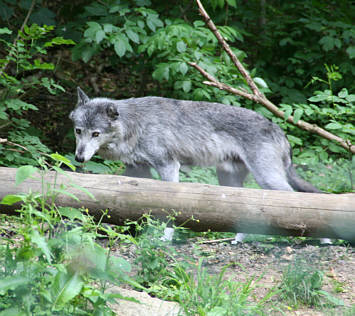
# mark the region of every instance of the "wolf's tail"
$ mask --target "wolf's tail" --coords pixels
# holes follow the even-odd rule
[[[308,182],[299,177],[295,169],[291,164],[287,169],[287,178],[289,183],[295,191],[302,192],[320,193],[324,193],[318,189]]]

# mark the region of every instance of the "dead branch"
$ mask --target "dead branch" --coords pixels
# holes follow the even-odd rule
[[[208,81],[202,82],[207,85],[213,86],[236,95],[244,97],[257,103],[261,104],[278,117],[284,118],[286,114],[282,111],[274,104],[265,97],[260,91],[249,74],[220,33],[201,3],[200,0],[196,0],[200,12],[207,25],[214,34],[221,45],[233,62],[236,67],[245,79],[252,92],[252,94],[243,91],[232,87],[226,84],[220,82],[195,63],[190,63],[190,65],[197,69]],[[315,124],[311,124],[301,120],[295,122],[293,116],[289,116],[286,121],[304,130],[317,134],[322,137],[336,142],[341,146],[355,155],[355,146],[351,142],[329,132],[320,127]]]

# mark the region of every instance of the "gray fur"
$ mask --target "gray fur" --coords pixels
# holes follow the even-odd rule
[[[240,187],[249,171],[253,174],[257,182],[262,188],[289,191],[320,192],[314,186],[298,177],[292,165],[291,156],[291,148],[281,128],[254,111],[215,103],[177,100],[159,97],[147,97],[122,100],[114,100],[106,98],[90,98],[78,87],[78,104],[70,115],[76,129],[76,160],[82,162],[90,160],[96,152],[105,159],[120,160],[128,165],[128,174],[138,176],[134,168],[141,169],[143,177],[148,177],[149,166],[155,168],[163,180],[178,182],[180,165],[216,166],[219,183],[223,185]]]

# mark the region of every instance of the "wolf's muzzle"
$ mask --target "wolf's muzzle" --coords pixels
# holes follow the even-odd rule
[[[80,163],[83,163],[84,162],[84,158],[77,155],[76,154],[75,159],[76,161]]]

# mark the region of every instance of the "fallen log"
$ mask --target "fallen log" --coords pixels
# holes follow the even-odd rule
[[[341,195],[306,193],[239,188],[226,187],[193,183],[171,183],[148,179],[133,178],[113,175],[104,175],[73,173],[69,172],[64,175],[58,175],[57,184],[64,184],[68,186],[67,191],[76,195],[80,200],[79,202],[66,195],[60,195],[56,200],[57,206],[86,207],[91,215],[100,216],[102,209],[108,209],[110,217],[104,220],[108,222],[120,225],[127,219],[136,220],[144,213],[149,212],[156,216],[163,217],[174,211],[178,212],[176,219],[176,225],[186,222],[185,226],[197,231],[226,231],[297,236],[305,236],[339,238],[351,241],[355,241],[355,194],[345,194]],[[34,192],[41,192],[41,182],[39,178],[27,180],[15,187],[15,178],[16,168],[0,168],[0,200],[7,194],[27,193],[30,189]],[[71,181],[91,192],[97,200],[92,199],[80,190],[70,186]],[[14,210],[14,206],[0,205],[0,212],[9,212]],[[45,182],[53,183],[55,173],[51,172],[45,176]],[[192,217],[197,220],[188,220]]]

